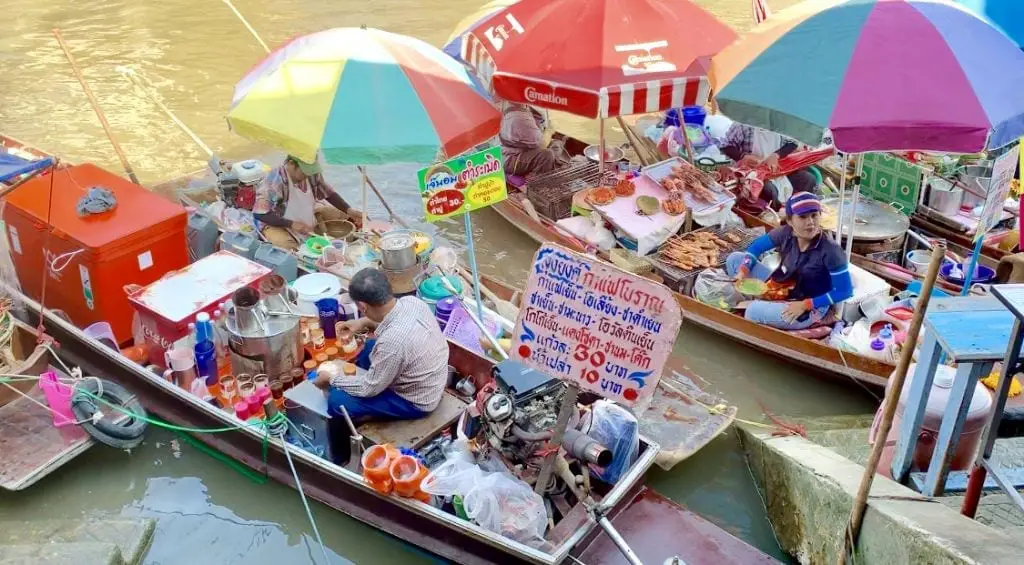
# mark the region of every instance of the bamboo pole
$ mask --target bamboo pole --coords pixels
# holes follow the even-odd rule
[[[246,19],[230,0],[223,0],[228,7],[236,16],[252,35],[268,55],[272,51],[261,38],[257,32],[249,23]]]
[[[212,157],[214,153],[210,147],[202,141],[197,134],[176,116],[156,95],[152,88],[148,85],[143,83],[133,70],[128,69],[122,72],[132,83],[140,88],[152,102],[170,118],[175,125],[191,138],[194,143],[206,153],[208,157]]]
[[[405,228],[409,228],[409,226],[405,220],[393,210],[370,178],[364,167],[360,165],[357,168],[365,180],[366,183],[375,194],[390,216],[393,219]]]
[[[630,144],[632,145],[637,156],[643,166],[651,164],[647,156],[646,149],[643,145],[642,141],[635,136],[630,127],[621,116],[617,116],[616,118],[626,137]]]
[[[83,75],[81,73],[72,54],[65,42],[59,29],[54,28],[53,33],[65,55],[75,75],[88,99],[117,155],[124,169],[131,180],[137,185],[141,184],[138,179],[119,143],[115,139],[105,115],[100,107]]]
[[[851,512],[850,519],[843,540],[843,546],[836,559],[837,565],[847,565],[854,552],[866,509],[867,501],[876,472],[877,467],[886,443],[885,439],[890,432],[898,403],[914,353],[925,314],[929,304],[932,290],[945,255],[946,245],[945,241],[939,241],[935,246],[923,285],[897,368],[890,380],[891,385],[885,398],[882,417],[876,437],[880,438],[875,443],[868,459]]]

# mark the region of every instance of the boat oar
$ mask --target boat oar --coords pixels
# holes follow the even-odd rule
[[[109,124],[104,113],[100,107],[83,75],[81,73],[72,54],[69,49],[64,40],[59,29],[54,28],[53,33],[59,45],[63,51],[76,77],[88,99],[117,155],[125,171],[134,184],[141,184],[122,149],[114,137]]]
[[[397,222],[404,228],[409,229],[410,227],[406,221],[393,210],[368,175],[364,167],[360,165],[357,168],[361,174],[365,183],[369,186],[389,214],[391,219]]]
[[[502,317],[515,322],[519,312],[519,308],[510,302],[499,297],[489,288],[481,282],[481,291],[488,299],[492,301],[495,307],[495,311]],[[472,280],[472,276],[462,266],[456,266],[457,271],[464,279]]]
[[[886,438],[890,432],[895,414],[917,343],[925,315],[946,249],[945,241],[940,241],[936,245],[930,261],[921,291],[896,370],[890,378],[890,385],[883,406],[882,417],[876,437]],[[851,560],[865,513],[867,501],[886,442],[876,441],[865,467],[843,540],[843,545],[837,559],[838,565],[845,565]]]

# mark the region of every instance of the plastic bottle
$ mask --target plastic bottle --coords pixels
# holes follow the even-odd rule
[[[895,342],[892,324],[887,324],[878,332],[878,337],[886,346],[886,350],[891,350]]]
[[[872,340],[870,344],[871,352],[873,357],[884,360],[888,359],[888,352],[886,343],[882,340],[877,338]]]
[[[194,349],[198,374],[205,380],[207,387],[214,387],[219,381],[216,346],[213,340],[214,330],[209,314],[202,312],[196,316],[195,331],[195,342]]]

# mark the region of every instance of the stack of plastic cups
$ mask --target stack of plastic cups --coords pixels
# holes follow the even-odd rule
[[[449,296],[438,301],[435,306],[435,316],[442,331],[445,329],[447,323],[455,309],[460,307],[456,299]]]

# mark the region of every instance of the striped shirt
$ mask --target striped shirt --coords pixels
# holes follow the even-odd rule
[[[404,297],[399,300],[376,329],[376,343],[370,354],[370,370],[363,375],[356,377],[341,375],[332,378],[331,385],[357,397],[371,397],[380,394],[389,388],[421,410],[428,412],[434,410],[440,402],[446,385],[449,349],[448,344],[431,310],[424,302],[414,297]]]

